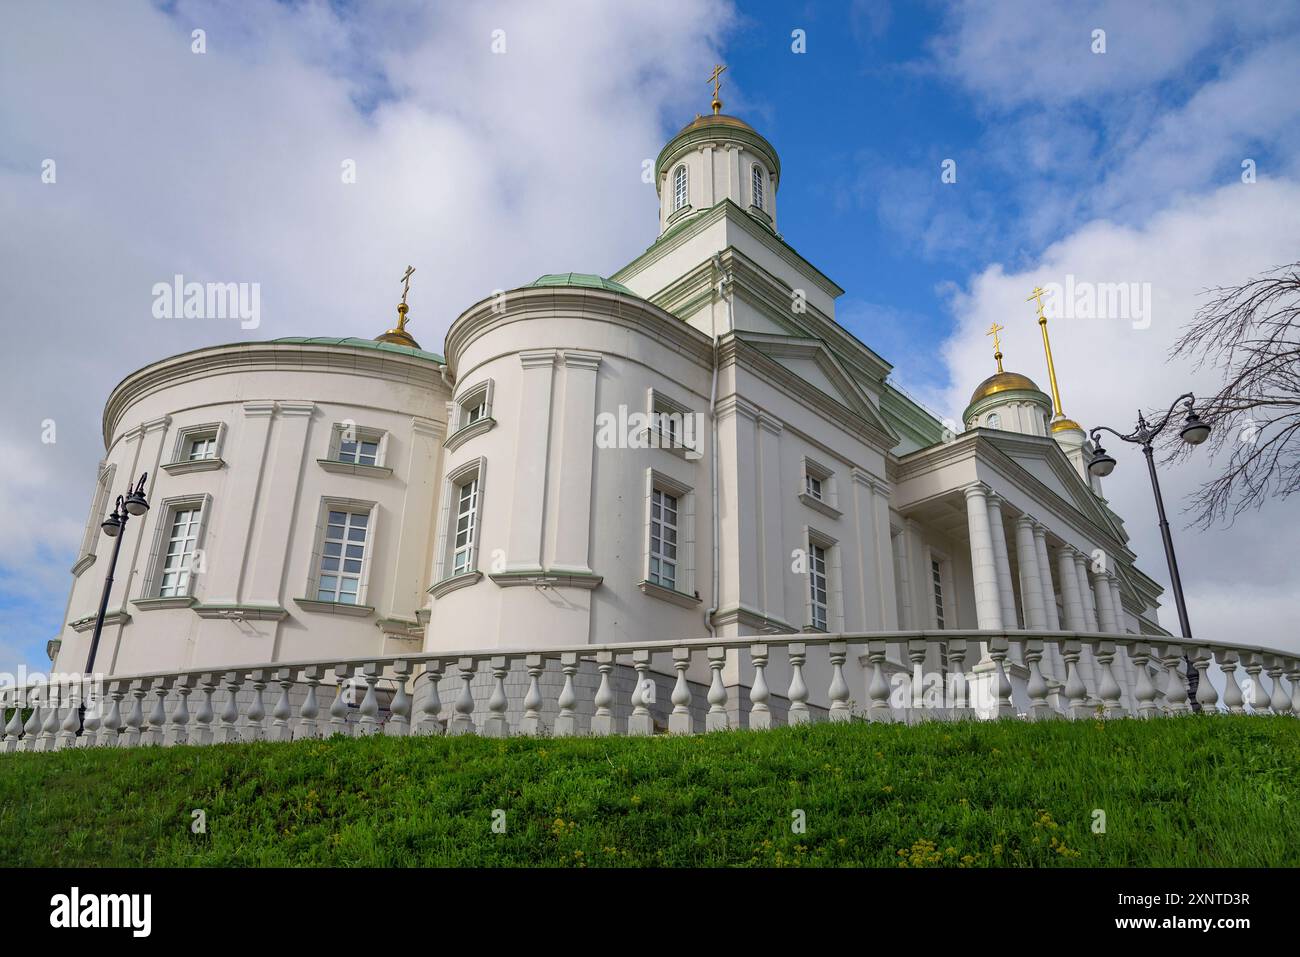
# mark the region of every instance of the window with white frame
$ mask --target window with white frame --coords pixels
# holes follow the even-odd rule
[[[166,514],[165,548],[159,573],[157,598],[182,597],[191,594],[197,552],[202,520],[202,502],[178,504],[170,507]]]
[[[829,612],[828,548],[814,542],[810,542],[808,567],[809,573],[811,624],[814,629],[826,631],[828,626]]]
[[[932,582],[935,622],[938,629],[945,629],[944,599],[942,565],[940,561],[932,558],[931,563]]]
[[[359,603],[365,558],[370,534],[371,511],[341,507],[331,507],[327,508],[315,598],[319,601],[353,604]]]
[[[220,423],[205,423],[182,427],[178,431],[170,462],[163,465],[171,472],[184,472],[218,466],[221,455],[221,448],[224,436],[224,425]]]
[[[377,466],[380,461],[381,435],[344,428],[340,433],[334,460],[343,463],[367,466]]]
[[[808,495],[820,501],[824,501],[822,479],[810,473],[805,473],[805,490]]]
[[[762,167],[758,164],[753,164],[752,169],[751,185],[752,187],[752,204],[759,209],[764,209],[764,198],[766,179],[766,174]]]
[[[702,430],[700,416],[681,403],[652,388],[649,392],[650,423],[649,436],[651,447],[667,449],[682,453],[689,459],[698,458]]]
[[[452,545],[452,575],[464,574],[475,569],[475,553],[479,503],[479,478],[474,474],[455,488],[455,516],[454,537]]]
[[[678,578],[679,516],[679,501],[677,497],[659,488],[653,488],[651,498],[651,506],[648,581],[672,590],[677,590]]]
[[[803,476],[803,487],[799,497],[807,505],[822,513],[838,518],[840,514],[837,505],[836,486],[832,469],[805,457],[802,464]]]
[[[688,173],[685,165],[679,165],[676,169],[674,175],[674,190],[673,211],[679,210],[687,205],[688,197]]]
[[[1000,415],[995,412],[988,415],[986,421],[986,427],[993,429],[1000,429],[1001,427]]]
[[[453,450],[469,439],[494,427],[493,412],[494,380],[486,379],[467,388],[449,406],[449,420],[451,427],[451,432],[444,444],[448,450]]]

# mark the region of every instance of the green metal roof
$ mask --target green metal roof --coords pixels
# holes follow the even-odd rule
[[[439,364],[445,364],[443,357],[431,352],[390,343],[355,337],[280,337],[269,341],[273,343],[344,346],[364,348],[397,353],[433,361]]]
[[[570,272],[544,275],[523,287],[566,286],[596,288],[636,297],[635,293],[620,283],[592,274]]]

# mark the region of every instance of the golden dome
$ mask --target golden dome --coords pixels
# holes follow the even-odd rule
[[[756,133],[752,126],[736,117],[723,114],[711,114],[709,115],[699,115],[680,132],[685,132],[692,129],[721,126],[736,128]]]
[[[1031,379],[1018,373],[1002,371],[994,374],[983,381],[976,389],[972,395],[969,405],[973,405],[978,401],[992,395],[1013,390],[1024,390],[1039,391],[1037,386]]]
[[[404,301],[398,306],[399,320],[397,326],[388,330],[382,334],[375,337],[374,341],[385,342],[396,345],[419,349],[419,343],[406,331],[406,327],[408,307]]]
[[[1050,429],[1053,433],[1072,430],[1083,432],[1084,430],[1078,423],[1071,419],[1062,417],[1051,422]]]

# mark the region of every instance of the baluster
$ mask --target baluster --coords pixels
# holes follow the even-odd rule
[[[634,650],[632,654],[633,664],[637,674],[636,681],[631,698],[632,712],[628,720],[628,736],[649,736],[654,734],[654,725],[651,713],[646,705],[653,702],[654,688],[647,675],[650,661],[650,652],[646,650]]]
[[[1098,693],[1103,705],[1103,713],[1106,718],[1122,718],[1128,716],[1121,700],[1121,688],[1113,673],[1113,663],[1116,653],[1116,644],[1112,641],[1102,641],[1096,646],[1095,657],[1101,668]]]
[[[1138,642],[1131,645],[1130,656],[1136,671],[1135,697],[1137,704],[1137,716],[1141,718],[1154,717],[1158,712],[1155,702],[1158,693],[1152,681],[1148,665],[1152,659],[1153,648],[1147,643]]]
[[[726,660],[726,649],[722,646],[710,646],[707,651],[712,677],[707,697],[710,707],[706,715],[706,732],[729,729],[729,716],[726,710],[728,695],[721,677],[721,672]]]
[[[326,669],[321,665],[311,665],[302,669],[302,678],[307,684],[307,691],[299,710],[299,718],[295,732],[295,739],[316,739],[321,735],[317,719],[319,715],[318,690]]]
[[[54,743],[54,749],[59,750],[75,747],[78,740],[77,733],[80,728],[81,720],[80,710],[81,690],[80,683],[74,681],[68,684],[67,703],[67,708]]]
[[[375,688],[379,674],[378,664],[374,662],[368,662],[363,664],[358,674],[365,686],[365,690],[359,710],[361,716],[358,725],[357,736],[367,736],[372,735],[379,731],[380,727],[378,716],[379,707]]]
[[[832,671],[832,678],[828,692],[831,703],[829,717],[830,722],[849,722],[852,716],[849,700],[849,688],[843,674],[843,665],[847,657],[847,642],[837,641],[829,643],[828,650]]]
[[[1290,697],[1282,687],[1281,678],[1284,667],[1283,659],[1279,656],[1272,656],[1272,665],[1266,670],[1272,682],[1272,692],[1270,700],[1270,709],[1274,715],[1284,715],[1289,713],[1291,709]]]
[[[489,665],[493,673],[494,685],[488,704],[489,715],[485,721],[481,736],[495,738],[504,738],[510,735],[507,716],[508,700],[505,688],[505,678],[509,672],[508,661],[505,657],[497,656],[490,659]]]
[[[48,688],[47,706],[44,713],[44,720],[38,737],[36,750],[45,752],[54,750],[57,732],[60,724],[60,713],[61,693],[57,686],[51,684]]]
[[[354,687],[348,683],[353,673],[351,667],[345,664],[339,664],[334,666],[335,682],[335,695],[329,709],[328,737],[333,737],[337,735],[350,736],[351,732],[347,721],[348,711],[348,698],[355,693]]]
[[[429,690],[421,709],[421,719],[416,733],[423,735],[440,735],[445,732],[439,716],[442,708],[439,692],[439,683],[442,677],[442,663],[438,661],[427,661],[423,664]]]
[[[1025,645],[1025,659],[1029,672],[1026,689],[1029,702],[1028,718],[1033,721],[1048,719],[1053,717],[1053,712],[1046,700],[1048,685],[1041,671],[1040,663],[1044,653],[1044,642],[1040,639],[1029,639]]]
[[[544,669],[544,658],[539,654],[530,654],[525,657],[525,665],[529,679],[529,685],[523,701],[524,713],[519,723],[518,734],[526,736],[537,736],[542,732],[541,716],[542,698],[539,681]]]
[[[755,676],[750,693],[751,707],[749,717],[749,729],[754,730],[766,730],[771,728],[771,712],[768,704],[770,694],[766,681],[765,670],[768,660],[769,650],[767,644],[751,644],[750,653],[754,668]]]
[[[947,657],[950,713],[955,720],[973,716],[969,703],[969,688],[964,669],[964,664],[968,647],[965,639],[949,639],[947,643]],[[882,675],[881,682],[887,700],[888,688]],[[883,663],[884,655],[882,650],[881,660]]]
[[[130,693],[133,700],[131,708],[126,719],[126,732],[119,735],[119,747],[136,747],[140,745],[142,740],[142,730],[144,723],[143,701],[149,690],[143,680],[139,679],[131,682]]]
[[[1193,665],[1198,674],[1198,687],[1196,699],[1201,708],[1203,713],[1218,713],[1218,695],[1208,676],[1208,668],[1211,662],[1211,650],[1206,647],[1197,647],[1193,655]]]
[[[281,689],[271,713],[273,719],[269,737],[271,741],[284,742],[291,741],[293,736],[290,722],[292,715],[292,708],[290,696],[290,690],[294,684],[295,670],[291,668],[281,668],[276,671],[275,678]]]
[[[197,731],[194,743],[200,746],[213,744],[214,736],[212,725],[215,715],[213,703],[213,695],[219,684],[218,676],[214,673],[206,673],[200,676],[200,686],[202,693],[202,699],[195,716]]]
[[[237,696],[243,684],[243,672],[232,671],[226,673],[224,681],[226,686],[227,695],[224,707],[220,716],[221,724],[217,737],[217,743],[237,743],[240,739],[237,723],[239,718],[239,710]]]
[[[194,679],[192,675],[183,674],[176,677],[174,685],[177,697],[177,702],[170,719],[171,726],[165,734],[164,744],[170,746],[189,744],[189,729],[190,713],[188,709],[188,698],[193,689]]]
[[[595,711],[591,724],[591,735],[610,735],[615,733],[611,708],[614,698],[609,677],[614,661],[614,655],[610,652],[596,652],[597,668],[601,676],[600,683],[594,698]]]
[[[808,691],[802,671],[806,658],[806,643],[797,642],[788,645],[787,652],[791,670],[791,679],[787,694],[789,705],[787,721],[788,726],[806,725],[811,723],[811,715],[807,706]],[[711,660],[716,649],[711,647],[708,652]],[[715,671],[714,678],[721,684]],[[712,686],[709,693],[712,701]]]
[[[994,687],[996,695],[996,717],[1000,718],[1017,716],[1012,699],[1012,686],[1005,670],[1004,664],[1009,648],[1008,640],[1004,637],[994,637],[988,641],[988,654],[994,665]]]
[[[690,708],[692,694],[686,674],[691,661],[692,651],[691,647],[680,646],[673,648],[674,667],[677,673],[676,681],[671,696],[671,700],[674,706],[669,718],[669,732],[675,734],[694,734],[697,730]]]
[[[155,697],[154,705],[149,714],[147,727],[143,734],[141,744],[157,746],[163,744],[163,735],[166,722],[165,703],[169,688],[170,680],[166,678],[156,678],[150,684]]]
[[[407,682],[412,669],[412,663],[404,658],[393,661],[394,682],[396,686],[394,696],[390,704],[391,717],[385,728],[385,733],[390,736],[404,737],[409,735],[411,730],[411,700],[407,692]]]
[[[1239,657],[1236,651],[1228,649],[1217,649],[1214,653],[1214,657],[1224,674],[1225,679],[1224,704],[1230,714],[1244,714],[1246,710],[1244,706],[1244,697],[1235,675],[1238,668]]]
[[[926,720],[924,693],[924,662],[928,649],[928,642],[924,639],[911,639],[906,644],[906,652],[911,664],[909,671],[909,706],[906,711],[906,720],[910,723]]]
[[[29,692],[28,700],[32,709],[23,727],[23,735],[18,746],[18,751],[31,752],[38,750],[37,740],[44,722],[44,716],[42,706],[42,697],[44,690],[40,685]]]
[[[1181,645],[1166,645],[1164,655],[1161,660],[1167,672],[1168,677],[1166,685],[1165,696],[1169,715],[1179,715],[1190,711],[1186,686],[1182,675],[1177,669],[1183,655],[1183,651]]]
[[[86,677],[82,679],[82,694],[86,707],[82,720],[81,733],[74,746],[80,748],[88,748],[97,746],[97,735],[102,722],[103,710],[103,690],[96,678]]]
[[[1291,685],[1291,713],[1300,717],[1300,659],[1292,658],[1288,659],[1286,675]]]
[[[871,675],[867,690],[869,702],[868,720],[874,722],[891,723],[894,718],[889,702],[889,686],[884,674],[884,664],[887,652],[887,643],[882,640],[870,640],[868,644],[868,659],[871,665]]]
[[[578,668],[578,653],[564,652],[561,656],[561,669],[564,675],[564,685],[557,700],[558,712],[555,728],[555,736],[572,736],[577,734],[577,717],[574,709],[577,701],[573,678]]]
[[[122,730],[121,713],[121,702],[125,693],[125,685],[121,682],[111,682],[109,688],[110,708],[102,723],[98,737],[98,746],[116,747]]]
[[[1245,664],[1245,669],[1248,675],[1249,691],[1249,703],[1255,713],[1262,714],[1269,705],[1270,698],[1265,693],[1260,675],[1263,665],[1262,655],[1258,653],[1246,653]]]
[[[1064,692],[1068,702],[1067,709],[1068,716],[1074,719],[1089,718],[1090,712],[1086,704],[1087,690],[1080,673],[1079,663],[1082,646],[1078,640],[1069,640],[1064,643],[1063,658],[1066,663],[1066,677]]]
[[[253,699],[246,713],[242,739],[249,742],[257,742],[265,739],[265,720],[266,714],[264,692],[268,682],[270,672],[266,669],[255,669],[248,674],[254,691]]]
[[[22,695],[18,687],[14,685],[12,693],[6,701],[5,707],[12,707],[12,714],[4,728],[3,752],[11,753],[17,750],[23,727],[21,719],[21,707]]]
[[[477,667],[475,659],[471,657],[458,658],[457,666],[462,682],[462,688],[454,706],[455,713],[448,733],[455,735],[476,733],[476,727],[472,718],[474,703],[471,686]]]

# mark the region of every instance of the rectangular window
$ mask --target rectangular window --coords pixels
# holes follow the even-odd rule
[[[811,623],[814,628],[825,631],[828,624],[828,598],[827,551],[824,547],[816,544],[810,544],[809,555],[809,569],[811,608]]]
[[[373,466],[378,465],[379,449],[379,440],[354,436],[344,433],[340,437],[336,460],[343,463]]]
[[[486,414],[486,402],[481,400],[473,405],[465,408],[464,415],[464,425],[471,424],[484,418]]]
[[[187,460],[194,461],[214,458],[216,454],[217,441],[215,435],[204,435],[191,438],[189,442]]]
[[[171,513],[166,549],[161,571],[158,597],[178,597],[190,594],[191,581],[202,514],[201,506],[177,506]]]
[[[942,574],[940,562],[932,559],[931,563],[936,626],[939,630],[945,628]]]
[[[806,493],[819,501],[823,500],[822,479],[810,474],[806,474]]]
[[[476,476],[456,488],[457,511],[453,551],[452,574],[456,575],[474,570],[474,551],[478,504],[478,477]]]
[[[322,547],[322,553],[316,600],[357,605],[368,533],[369,513],[330,509]]]
[[[678,498],[657,488],[652,492],[651,510],[649,560],[649,581],[663,587],[675,590],[677,586],[678,546]]]

